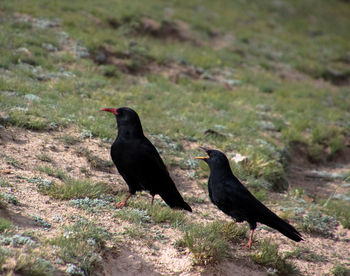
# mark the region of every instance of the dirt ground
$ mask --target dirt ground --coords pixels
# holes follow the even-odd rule
[[[39,236],[47,238],[59,234],[63,226],[71,223],[72,216],[82,216],[97,223],[116,236],[131,224],[113,217],[109,211],[94,213],[71,206],[67,201],[56,200],[41,194],[37,190],[34,183],[30,183],[26,179],[40,176],[47,179],[54,179],[37,170],[38,166],[49,165],[44,161],[40,160],[39,155],[46,154],[52,159],[51,165],[59,167],[75,178],[89,178],[94,181],[103,181],[110,184],[115,193],[127,190],[127,186],[114,168],[107,172],[94,169],[86,157],[79,154],[79,148],[87,149],[102,160],[110,160],[109,149],[110,145],[95,138],[81,139],[78,129],[71,128],[60,131],[38,132],[11,127],[0,128],[0,173],[2,178],[11,183],[12,187],[1,187],[1,191],[14,194],[19,201],[20,205],[9,205],[7,209],[1,211],[0,216],[10,219],[21,230],[35,230]],[[167,242],[154,241],[151,249],[145,242],[124,236],[120,248],[116,248],[111,244],[107,244],[108,249],[104,254],[103,269],[98,275],[261,275],[267,275],[266,268],[254,264],[249,258],[250,252],[239,245],[233,247],[235,257],[213,265],[203,266],[193,265],[193,256],[188,250],[178,251],[173,245],[183,234],[178,230],[155,225],[150,230],[151,234],[161,231],[163,235],[167,237]],[[279,245],[279,249],[281,253],[292,251],[298,246],[304,247],[317,254],[325,257],[328,261],[306,261],[302,259],[291,260],[299,270],[301,275],[326,275],[339,260],[350,262],[350,231],[339,225],[335,233],[335,238],[329,239],[302,233],[305,241],[297,245],[277,232],[262,226],[257,227],[256,240],[270,238]],[[343,158],[343,164],[335,163],[325,166],[312,165],[303,159],[301,153],[295,152],[295,157],[292,162],[289,180],[291,189],[302,187],[307,191],[307,195],[310,199],[321,194],[326,197],[342,183],[339,179],[331,180],[325,180],[315,175],[315,171],[325,171],[332,173],[350,170],[350,160]],[[208,222],[220,219],[229,221],[231,220],[211,204],[205,191],[199,188],[195,181],[190,180],[181,168],[173,168],[171,173],[179,189],[184,196],[204,197],[204,203],[191,203],[194,213],[186,214],[191,220]],[[53,226],[49,230],[44,230],[34,225],[32,217],[33,213],[39,215]],[[63,135],[69,135],[77,138],[79,142],[73,145],[66,145],[61,139]],[[288,193],[280,194],[274,193],[270,195],[277,203],[288,199]],[[279,212],[278,204],[268,205],[274,212]],[[198,146],[184,142],[184,149]],[[59,221],[55,220],[57,213],[63,218]],[[65,269],[65,265],[58,265],[61,270]],[[149,195],[143,194],[136,197],[146,197]],[[202,213],[209,214],[203,219]]]

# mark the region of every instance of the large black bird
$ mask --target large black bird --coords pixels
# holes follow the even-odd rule
[[[217,150],[202,148],[209,155],[205,157],[195,157],[198,159],[202,159],[209,165],[210,173],[208,184],[209,196],[211,200],[219,209],[239,222],[247,221],[252,231],[248,243],[244,246],[251,248],[254,232],[258,222],[262,223],[277,230],[287,237],[297,242],[302,240],[301,234],[292,226],[280,218],[254,197],[234,175],[230,167],[229,162],[225,154]]]
[[[111,148],[111,157],[120,174],[126,182],[129,188],[129,194],[121,203],[116,205],[119,208],[123,208],[129,198],[138,191],[147,190],[152,196],[152,205],[155,194],[159,194],[162,198],[171,208],[184,209],[191,212],[191,208],[183,199],[170,176],[168,171],[159,154],[153,145],[144,135],[141,123],[138,114],[130,108],[126,107],[117,108],[105,108],[100,110],[115,114],[117,122],[118,131],[118,135]]]

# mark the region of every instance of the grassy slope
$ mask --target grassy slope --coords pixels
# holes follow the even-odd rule
[[[0,3],[0,71],[0,95],[1,123],[39,130],[63,128],[72,124],[89,134],[104,138],[115,138],[115,120],[97,112],[102,107],[130,106],[139,112],[146,131],[161,149],[167,164],[190,170],[195,150],[183,151],[181,141],[196,141],[230,152],[238,152],[249,157],[247,162],[234,168],[236,173],[264,196],[266,188],[285,190],[286,158],[291,143],[297,141],[305,143],[308,156],[314,161],[331,158],[345,147],[345,141],[350,132],[350,86],[339,86],[319,79],[331,79],[337,84],[342,77],[349,84],[350,19],[350,5],[342,1],[222,1],[149,1],[105,1],[4,1]],[[142,17],[152,18],[156,22],[181,20],[187,24],[184,41],[174,38],[163,39],[140,33]],[[107,64],[99,65],[84,55],[85,46],[91,57],[98,57],[102,47],[126,56],[123,60],[131,74]],[[160,73],[173,65],[198,71],[196,78],[180,73],[174,81]],[[204,177],[208,172],[202,167],[197,172],[197,177]],[[207,128],[224,135],[204,135]],[[26,93],[40,96],[40,100],[31,100]],[[144,70],[152,64],[161,70]]]

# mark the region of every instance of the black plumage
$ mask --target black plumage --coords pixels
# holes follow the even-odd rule
[[[138,114],[130,108],[126,107],[122,107],[117,109],[113,108],[104,108],[102,111],[112,112],[116,116],[118,131],[118,135],[111,148],[111,157],[120,174],[126,182],[129,188],[129,195],[116,207],[120,208],[124,206],[129,197],[139,191],[145,190],[149,191],[152,196],[152,205],[155,194],[159,194],[164,201],[172,208],[183,209],[192,212],[191,208],[183,199],[170,176],[168,171],[159,154],[153,145],[144,135],[141,123]]]
[[[209,196],[211,200],[219,209],[239,222],[247,221],[252,231],[248,243],[245,245],[250,248],[253,240],[254,231],[258,222],[262,223],[277,230],[287,237],[297,242],[302,240],[301,234],[292,226],[280,218],[253,196],[248,190],[234,175],[230,167],[229,162],[225,154],[217,150],[202,148],[209,155],[206,157],[197,157],[197,159],[202,159],[210,166],[210,174],[208,184]]]

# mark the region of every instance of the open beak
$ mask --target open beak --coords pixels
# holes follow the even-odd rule
[[[203,156],[205,157],[195,157],[195,159],[206,160],[210,159],[209,158],[208,156]],[[204,147],[200,146],[200,148],[206,152],[208,152],[208,149]]]
[[[115,108],[102,108],[104,109],[100,109],[100,111],[104,111],[114,113],[112,114],[118,115],[117,109]]]

